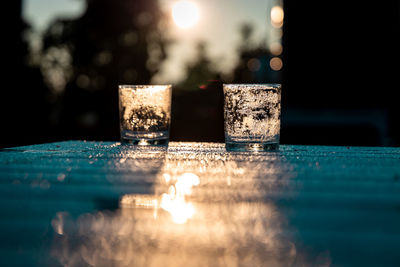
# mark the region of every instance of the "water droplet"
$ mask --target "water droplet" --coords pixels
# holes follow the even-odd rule
[[[65,180],[66,176],[66,175],[67,174],[61,173],[57,176],[57,180],[61,182],[63,182]]]

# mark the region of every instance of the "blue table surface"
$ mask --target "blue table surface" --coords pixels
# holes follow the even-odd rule
[[[345,147],[281,145],[279,152],[259,153],[227,153],[223,144],[171,142],[168,150],[137,148],[113,142],[70,141],[4,149],[0,150],[0,266],[400,266],[400,148],[378,147]]]

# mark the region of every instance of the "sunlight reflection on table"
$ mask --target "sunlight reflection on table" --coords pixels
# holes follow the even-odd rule
[[[65,213],[59,212],[52,222],[53,227],[58,235],[54,240],[53,254],[63,265],[78,266],[85,264],[96,266],[291,266],[296,256],[296,247],[282,232],[281,228],[285,221],[272,202],[268,200],[268,194],[284,184],[289,178],[280,171],[285,163],[280,160],[279,153],[251,154],[234,154],[226,153],[221,145],[202,150],[200,146],[196,148],[197,153],[190,152],[193,147],[175,147],[160,158],[162,163],[154,178],[154,194],[128,194],[121,196],[119,209],[112,211],[101,211],[82,215],[74,222]],[[138,172],[153,160],[147,155],[133,152],[126,156],[123,167],[131,166]],[[121,164],[117,157],[116,163]]]

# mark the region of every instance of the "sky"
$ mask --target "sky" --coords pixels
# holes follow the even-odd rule
[[[51,21],[59,16],[74,18],[78,17],[84,13],[86,5],[84,0],[23,0],[23,17],[38,31],[43,31],[46,27]]]
[[[236,52],[239,45],[240,36],[239,32],[240,26],[244,23],[251,23],[254,27],[254,40],[260,42],[267,39],[270,43],[279,40],[279,32],[271,26],[270,19],[270,11],[273,6],[277,4],[278,0],[190,0],[196,4],[199,10],[199,18],[197,24],[188,29],[182,29],[174,25],[169,30],[169,34],[176,42],[168,48],[168,59],[162,64],[161,71],[155,78],[154,82],[163,83],[170,83],[177,82],[185,77],[184,69],[186,64],[192,59],[195,54],[195,45],[199,40],[207,42],[207,50],[210,57],[216,64],[217,69],[224,73],[229,73],[235,65],[236,61]],[[70,18],[76,18],[84,13],[86,6],[84,0],[24,0],[23,11],[24,18],[33,26],[34,30],[38,33],[42,32],[53,19],[60,16]],[[159,0],[160,4],[166,13],[172,13],[173,4],[178,0]]]

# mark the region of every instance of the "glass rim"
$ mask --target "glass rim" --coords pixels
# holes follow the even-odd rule
[[[170,87],[171,89],[172,85],[171,84],[161,85],[137,85],[121,84],[123,85],[118,85],[118,88],[121,89],[142,89],[155,88],[153,87],[159,88],[161,87],[166,88]]]
[[[244,87],[251,87],[255,89],[259,89],[263,88],[270,89],[281,89],[282,85],[283,84],[277,83],[264,83],[260,84],[250,83],[243,83],[241,84],[223,84],[223,87],[233,88]]]

